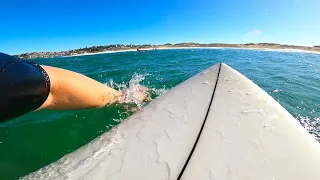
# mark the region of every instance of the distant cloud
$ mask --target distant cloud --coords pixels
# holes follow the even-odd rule
[[[262,32],[259,30],[254,30],[247,32],[244,36],[245,40],[253,40],[257,39],[261,36]]]

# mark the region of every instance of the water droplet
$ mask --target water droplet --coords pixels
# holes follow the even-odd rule
[[[210,83],[206,81],[204,82],[202,83],[204,84],[208,84]]]
[[[207,71],[204,72],[200,75],[204,75],[209,72]]]
[[[263,126],[264,128],[269,127],[272,125],[269,123],[267,124],[266,124]]]
[[[255,110],[243,110],[242,112],[243,114],[254,113],[260,113],[261,114],[265,111],[262,109],[257,109]]]
[[[281,91],[279,89],[276,89],[272,91],[275,92],[275,93]]]

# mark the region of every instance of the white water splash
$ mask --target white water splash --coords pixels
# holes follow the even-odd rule
[[[311,119],[311,118],[303,116],[299,114],[296,117],[296,118],[306,130],[308,130],[312,136],[314,136],[315,139],[320,140],[320,117],[316,117]]]
[[[144,103],[141,99],[141,94],[146,94],[148,98],[149,97],[153,94],[157,96],[162,94],[166,92],[166,91],[165,87],[160,89],[152,88],[148,88],[140,84],[141,82],[145,80],[146,76],[151,75],[149,74],[142,74],[134,73],[131,78],[129,82],[130,83],[121,82],[123,83],[117,83],[113,81],[113,79],[106,83],[105,84],[113,88],[121,90],[121,91],[126,95],[122,97],[121,102],[128,103],[133,103],[137,105],[140,109],[144,104]]]

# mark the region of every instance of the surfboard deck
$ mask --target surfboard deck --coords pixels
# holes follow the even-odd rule
[[[282,107],[270,96],[251,81],[227,65],[221,63],[207,69],[182,83],[165,94],[160,96],[136,113],[111,130],[78,150],[39,170],[24,177],[23,179],[111,179],[137,179],[141,180],[184,179],[297,179],[320,179],[320,147],[318,142]]]
[[[233,69],[224,64],[222,64],[212,104],[202,132],[200,138],[183,174],[182,179],[186,180],[203,179],[217,179],[221,180],[228,179],[256,179],[271,180],[275,179],[283,180],[320,179],[320,154],[319,143],[275,100],[251,81]]]

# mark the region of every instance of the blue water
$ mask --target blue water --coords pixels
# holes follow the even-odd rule
[[[320,54],[293,52],[279,52],[233,49],[179,49],[174,50],[163,50],[143,52],[126,52],[86,56],[42,59],[31,60],[39,63],[69,69],[86,75],[101,82],[111,85],[116,88],[120,85],[128,85],[129,81],[137,79],[144,85],[152,89],[153,98],[175,86],[206,68],[218,62],[224,62],[237,70],[252,80],[273,97],[283,106],[316,138],[320,138],[320,111],[319,107],[320,101]],[[120,105],[105,108],[73,111],[43,111],[32,113],[0,125],[0,179],[16,179],[40,168],[58,159],[64,155],[82,146],[117,124],[119,119],[125,119],[128,115],[124,107]]]

